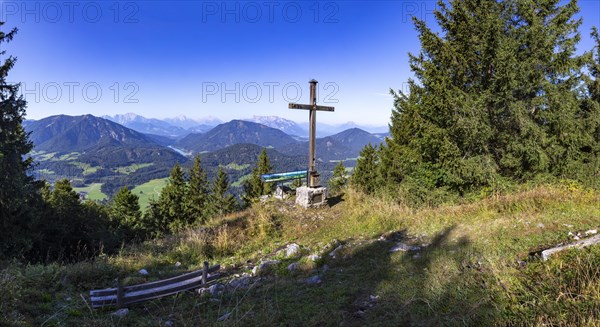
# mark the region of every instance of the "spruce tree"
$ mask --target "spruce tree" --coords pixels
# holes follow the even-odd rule
[[[167,185],[163,188],[157,203],[158,204],[160,217],[154,217],[154,220],[165,225],[158,228],[161,230],[166,230],[173,231],[180,230],[189,225],[191,221],[187,216],[187,212],[185,201],[187,190],[187,186],[183,170],[178,163],[176,163],[170,174]]]
[[[212,187],[212,191],[210,196],[211,210],[212,214],[219,215],[223,215],[235,211],[235,198],[228,191],[230,185],[228,175],[222,167],[219,167],[216,178],[213,181]]]
[[[31,228],[35,214],[32,209],[39,203],[39,187],[28,173],[32,167],[32,159],[24,157],[31,151],[33,145],[28,139],[28,135],[23,128],[22,124],[25,114],[26,103],[22,96],[18,94],[19,84],[8,84],[7,79],[8,74],[16,62],[16,57],[10,56],[0,62],[0,240],[0,257],[18,255],[30,249],[32,245]],[[6,52],[4,44],[10,42],[16,34],[17,29],[13,29],[8,32],[3,31],[4,22],[0,22],[0,56],[4,56]]]
[[[186,197],[186,201],[187,214],[190,220],[190,224],[196,221],[202,222],[206,219],[208,214],[207,209],[209,198],[209,188],[206,174],[201,166],[201,159],[199,154],[195,158],[194,163],[189,173],[189,179]]]
[[[352,175],[351,180],[352,185],[357,189],[365,193],[370,194],[374,192],[377,186],[379,163],[379,153],[377,148],[368,143],[361,151]]]
[[[394,106],[390,128],[391,135],[381,155],[381,172],[383,180],[396,185],[407,180],[418,180],[425,188],[444,188],[460,193],[484,186],[494,186],[500,179],[509,178],[518,181],[531,178],[538,174],[550,173],[560,177],[568,171],[569,164],[580,159],[580,151],[586,132],[579,114],[579,104],[575,90],[580,81],[579,73],[584,61],[574,53],[579,37],[577,29],[581,22],[573,18],[578,9],[574,0],[561,7],[555,0],[529,1],[499,1],[455,0],[448,3],[440,1],[435,16],[441,32],[436,33],[421,20],[414,18],[422,49],[418,55],[409,54],[410,66],[417,80],[409,80],[409,93],[393,92]]]
[[[41,250],[48,252],[43,256],[52,258],[65,257],[69,257],[75,254],[87,243],[87,233],[89,229],[85,222],[84,213],[79,194],[73,189],[70,183],[66,178],[55,182],[54,187],[49,193],[48,202],[50,209],[47,213],[47,220],[52,222],[43,225],[41,230],[45,244],[41,245]]]
[[[126,185],[118,191],[113,197],[110,207],[110,214],[112,219],[125,229],[126,238],[130,239],[135,237],[143,228],[139,203],[139,197],[130,191]]]
[[[592,38],[595,43],[594,47],[588,55],[588,63],[587,61],[588,74],[583,76],[585,80],[585,86],[584,95],[581,101],[581,108],[580,117],[585,121],[584,136],[581,149],[582,155],[582,163],[581,167],[569,167],[574,171],[580,173],[579,179],[589,181],[590,186],[600,187],[600,36],[596,27],[594,27],[591,34]]]
[[[271,194],[273,190],[273,186],[272,183],[266,183],[261,179],[261,175],[265,174],[272,173],[273,167],[270,163],[267,153],[265,148],[263,148],[257,160],[257,165],[252,171],[250,178],[244,181],[243,185],[244,191],[243,199],[245,204],[249,205],[255,200],[261,196]]]
[[[343,161],[339,161],[339,163],[334,168],[332,177],[329,181],[329,183],[330,189],[332,194],[338,193],[346,184],[348,179],[347,177],[346,168],[343,163]]]

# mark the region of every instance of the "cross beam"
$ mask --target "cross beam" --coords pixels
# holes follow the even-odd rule
[[[307,179],[307,187],[318,187],[319,182],[318,179],[319,175],[316,170],[316,111],[328,111],[333,112],[335,108],[326,106],[318,106],[316,103],[316,87],[317,81],[313,79],[309,81],[310,87],[310,105],[303,104],[289,103],[289,109],[298,109],[309,110],[309,161]]]

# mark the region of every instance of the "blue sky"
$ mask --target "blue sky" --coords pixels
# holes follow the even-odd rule
[[[408,52],[417,53],[420,46],[410,18],[413,14],[433,25],[434,1],[307,1],[297,2],[269,1],[140,1],[0,1],[0,19],[20,30],[13,42],[8,45],[8,53],[18,57],[18,62],[9,76],[10,82],[23,82],[28,103],[28,118],[37,119],[59,113],[74,115],[89,113],[99,116],[133,112],[149,117],[163,118],[184,115],[195,118],[214,116],[224,120],[262,115],[275,115],[301,122],[307,120],[307,112],[287,109],[288,101],[306,103],[308,99],[308,81],[313,78],[319,81],[319,103],[336,107],[336,112],[319,114],[318,121],[329,123],[355,122],[370,125],[387,125],[392,107],[389,89],[400,89],[411,75],[408,65]],[[592,25],[600,26],[600,1],[583,1],[579,3],[583,19],[581,51],[592,48],[589,32]]]

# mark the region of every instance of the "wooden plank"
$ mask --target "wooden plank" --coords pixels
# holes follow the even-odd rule
[[[309,110],[313,109],[313,107],[312,105],[300,104],[293,103],[289,103],[289,109],[298,109]]]
[[[158,286],[150,289],[144,289],[128,292],[125,293],[122,301],[124,305],[162,297],[175,294],[179,292],[195,288],[212,284],[220,277],[219,272],[208,277],[205,285],[202,281],[203,277],[202,275],[186,280],[171,284]],[[93,308],[97,308],[106,305],[118,304],[117,298],[117,294],[109,294],[111,295],[93,296],[90,299]]]
[[[570,244],[549,249],[542,251],[542,258],[545,262],[552,255],[558,252],[573,248],[583,248],[591,245],[600,244],[600,234],[599,234],[592,237],[585,239],[580,240],[576,242]]]
[[[291,109],[314,110],[312,109],[319,111],[328,111],[333,112],[335,109],[335,107],[327,106],[322,106],[318,105],[314,106],[313,105],[303,104],[289,103],[288,108]]]
[[[128,286],[123,289],[126,292],[152,288],[177,282],[203,275],[202,274],[203,270],[198,270],[196,271],[177,276],[162,280],[147,283],[138,285]],[[108,288],[106,289],[94,290],[90,291],[90,296],[103,296],[107,295],[116,294],[117,290],[116,288]],[[210,273],[220,270],[220,265],[216,265],[209,268],[208,271]]]

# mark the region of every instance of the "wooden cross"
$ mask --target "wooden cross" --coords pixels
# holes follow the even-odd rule
[[[318,187],[319,181],[318,179],[319,175],[316,170],[316,111],[329,111],[333,112],[335,108],[326,106],[316,106],[316,87],[317,81],[313,79],[310,82],[310,105],[302,104],[289,103],[289,109],[300,109],[309,110],[309,161],[307,179],[307,187]]]

